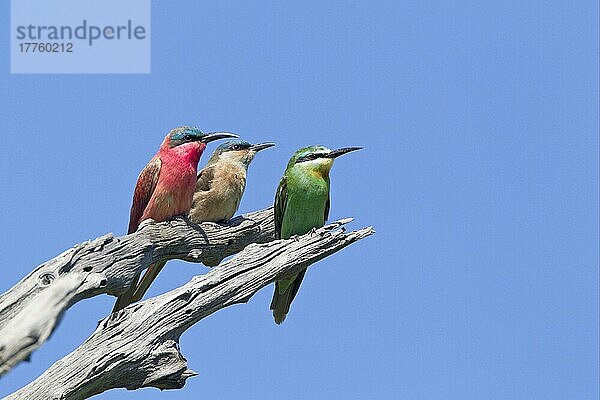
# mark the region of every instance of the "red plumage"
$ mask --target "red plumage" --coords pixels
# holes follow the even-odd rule
[[[207,144],[200,142],[190,142],[171,148],[169,135],[167,135],[158,152],[141,172],[138,179],[134,193],[133,202],[131,209],[128,233],[135,232],[142,221],[152,219],[158,222],[165,221],[177,215],[188,213],[190,209],[195,188],[198,162]]]
[[[134,193],[129,222],[128,233],[132,233],[136,231],[142,221],[149,219],[159,222],[168,220],[175,216],[188,213],[191,207],[197,176],[197,166],[200,158],[206,146],[204,142],[195,141],[171,147],[170,133],[164,140],[159,150],[139,175]],[[149,285],[164,266],[164,261],[150,265],[138,287],[139,274],[135,277],[131,288],[117,299],[113,312],[121,309],[136,300],[136,296],[141,297]]]

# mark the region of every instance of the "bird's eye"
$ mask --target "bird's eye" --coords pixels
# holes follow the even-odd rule
[[[240,146],[238,145],[234,145],[233,148],[233,150],[240,150]]]

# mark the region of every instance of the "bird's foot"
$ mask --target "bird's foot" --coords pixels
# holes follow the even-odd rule
[[[317,229],[318,228],[314,227],[309,231],[309,233],[311,237],[315,235],[317,231]]]
[[[300,236],[298,235],[293,235],[289,238],[292,240],[296,242],[299,242],[300,238]]]

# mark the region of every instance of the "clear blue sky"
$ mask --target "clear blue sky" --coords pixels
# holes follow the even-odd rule
[[[200,373],[180,391],[110,391],[98,399],[170,399],[207,398],[313,399],[348,398],[463,399],[598,399],[598,2],[492,1],[254,2],[154,1],[151,75],[9,75],[7,28],[0,37],[0,126],[2,130],[0,218],[4,231],[1,242],[0,292],[8,289],[34,267],[76,243],[110,232],[124,234],[135,180],[169,129],[180,124],[234,131],[251,141],[275,141],[278,147],[260,154],[251,168],[241,213],[270,205],[287,159],[296,148],[314,143],[330,146],[362,145],[368,149],[338,160],[332,172],[332,219],[354,216],[353,228],[374,225],[377,234],[311,267],[285,324],[276,327],[268,309],[273,287],[262,290],[246,305],[237,305],[210,316],[185,333],[180,344],[192,368]],[[31,380],[62,356],[79,345],[111,309],[114,299],[103,295],[73,306],[47,345],[0,381],[0,396],[11,392]],[[208,270],[200,265],[171,262],[150,291],[153,295],[169,290]],[[9,26],[7,1],[0,7],[0,26]]]

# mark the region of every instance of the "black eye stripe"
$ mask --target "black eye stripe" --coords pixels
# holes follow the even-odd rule
[[[296,161],[297,163],[307,161],[311,161],[323,156],[325,154],[317,153],[312,153],[301,157]]]

